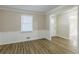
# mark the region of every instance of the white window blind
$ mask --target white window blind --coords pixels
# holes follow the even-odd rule
[[[32,32],[33,30],[33,16],[22,15],[21,18],[21,32]]]

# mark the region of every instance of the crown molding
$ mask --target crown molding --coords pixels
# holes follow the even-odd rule
[[[47,13],[41,12],[33,11],[20,9],[13,8],[3,7],[5,6],[0,6],[0,10],[11,11],[22,13],[32,14],[45,15]]]
[[[76,7],[72,5],[62,5],[64,6],[60,6],[47,12],[46,15],[55,14],[61,13],[68,9],[73,8],[71,7]]]

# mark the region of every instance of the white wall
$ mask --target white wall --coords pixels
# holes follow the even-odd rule
[[[38,39],[45,38],[49,39],[49,35],[48,37],[49,34],[46,26],[46,15],[38,14],[31,14],[27,13],[29,14],[25,13],[12,11],[4,10],[0,10],[0,45],[13,43],[25,41],[34,40]],[[24,15],[22,14],[33,15],[33,20],[34,24],[33,25],[33,30],[35,31],[28,33],[22,33],[21,30],[21,15]],[[27,37],[30,37],[30,39],[25,38]]]
[[[56,34],[58,35],[55,35],[63,38],[69,39],[69,20],[67,15],[65,14],[59,14],[57,17],[57,29],[55,30],[57,30]]]
[[[78,7],[78,54],[79,52],[79,5]]]
[[[50,17],[50,36],[53,36],[51,37],[56,36],[56,17],[52,15]]]

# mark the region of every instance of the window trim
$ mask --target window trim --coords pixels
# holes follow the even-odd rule
[[[33,17],[35,16],[31,15],[22,15],[19,17],[26,16],[32,16],[32,31],[22,31],[22,19],[20,20],[21,22],[21,33],[29,33],[33,32]]]

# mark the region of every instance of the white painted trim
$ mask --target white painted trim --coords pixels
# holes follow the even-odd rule
[[[69,39],[69,38],[58,35],[55,36],[63,38],[66,39],[70,40]]]
[[[55,11],[64,7],[65,6],[60,6],[54,9],[51,9],[51,10],[47,12],[47,14],[51,14],[50,13]]]
[[[74,7],[76,6],[70,5],[63,5],[65,6],[60,6],[56,8],[51,10],[46,13],[47,15],[54,14],[54,15],[60,13],[64,12],[64,11]]]
[[[34,40],[45,38],[49,40],[49,34],[47,30],[42,30],[38,31],[35,31],[31,33],[21,33],[20,31],[12,32],[0,32],[0,45],[9,44],[19,42],[29,41]],[[25,38],[27,37],[32,37],[29,39]]]

